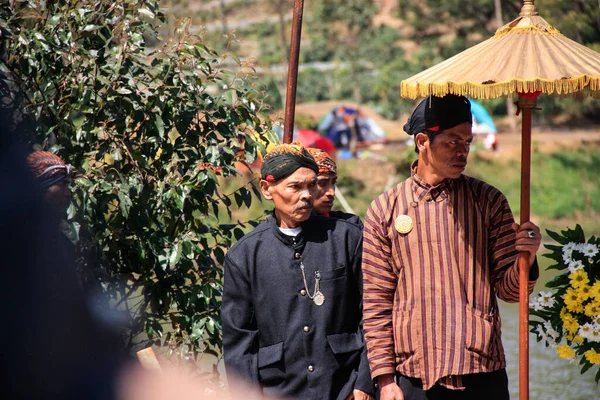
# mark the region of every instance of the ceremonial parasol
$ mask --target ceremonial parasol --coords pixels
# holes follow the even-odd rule
[[[531,114],[536,105],[536,98],[542,93],[555,96],[580,95],[590,95],[600,98],[600,54],[567,38],[538,15],[533,0],[525,0],[518,18],[497,30],[493,37],[445,61],[401,82],[401,96],[413,99],[430,95],[441,96],[455,94],[475,98],[491,99],[517,93],[519,111],[523,113],[522,122],[521,211],[519,216],[522,224],[530,219]],[[526,254],[521,254],[519,259],[520,271],[520,319],[519,323],[520,343],[519,356],[520,378],[520,399],[529,399],[528,275],[529,268]]]

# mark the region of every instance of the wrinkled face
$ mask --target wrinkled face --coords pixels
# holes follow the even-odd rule
[[[317,177],[314,171],[308,168],[300,168],[287,178],[272,183],[262,179],[260,183],[261,190],[265,198],[274,202],[276,216],[280,227],[285,228],[294,228],[300,226],[301,223],[309,218],[313,209],[314,200],[317,194]]]
[[[467,159],[473,139],[472,128],[470,123],[466,122],[452,128],[445,130],[435,137],[432,142],[428,140],[426,135],[422,133],[418,134],[417,143],[419,147],[419,169],[422,166],[426,168],[428,174],[435,176],[440,183],[445,178],[457,179],[464,171],[467,164]]]
[[[69,205],[71,200],[71,191],[69,187],[69,183],[68,179],[65,179],[51,186],[46,190],[45,195],[46,200],[51,206],[55,207],[56,211],[60,216],[64,216]]]
[[[337,181],[337,175],[330,173],[322,173],[317,176],[317,183],[318,191],[314,203],[314,211],[318,214],[328,214],[332,209],[335,197],[335,189]]]

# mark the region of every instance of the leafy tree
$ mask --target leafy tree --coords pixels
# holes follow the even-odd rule
[[[235,72],[222,69],[223,62],[237,59],[232,53],[218,54],[187,32],[186,21],[179,25],[172,39],[153,50],[145,44],[150,40],[160,43],[157,33],[162,17],[157,0],[59,0],[50,2],[14,2],[0,6],[0,95],[3,107],[13,110],[14,123],[22,139],[34,147],[50,148],[76,167],[82,177],[76,180],[71,216],[79,250],[88,255],[85,259],[99,273],[107,293],[113,301],[129,307],[132,316],[131,337],[143,332],[151,338],[166,340],[183,354],[218,353],[221,345],[219,310],[222,287],[221,263],[228,245],[243,235],[243,223],[223,225],[232,207],[250,206],[256,188],[251,182],[227,194],[219,192],[219,180],[237,174],[234,162],[253,162],[261,145],[258,140],[268,127],[258,116],[262,102],[251,67],[247,65]]]

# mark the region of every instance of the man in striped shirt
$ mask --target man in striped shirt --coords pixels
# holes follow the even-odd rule
[[[533,223],[515,224],[507,199],[499,190],[477,179],[463,175],[472,140],[470,103],[465,97],[450,95],[443,98],[429,97],[420,103],[403,129],[414,137],[418,159],[412,166],[411,176],[373,201],[365,216],[363,250],[364,308],[364,327],[372,378],[378,382],[382,399],[508,399],[508,380],[504,369],[506,364],[502,343],[497,297],[508,302],[517,302],[519,293],[518,254],[523,251],[529,254],[531,291],[539,274],[535,255],[541,243],[540,229]]]

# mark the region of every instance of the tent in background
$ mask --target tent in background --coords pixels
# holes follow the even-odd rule
[[[325,136],[331,140],[337,148],[348,148],[350,140],[351,128],[356,129],[357,133],[357,146],[365,146],[377,143],[383,143],[387,140],[385,132],[375,121],[361,113],[360,109],[344,106],[340,106],[334,108],[321,119],[318,124],[318,129],[321,135]]]
[[[470,100],[471,106],[471,110],[473,118],[473,122],[472,129],[473,134],[496,134],[497,130],[494,123],[492,118],[488,112],[483,105],[474,100]]]
[[[307,129],[300,129],[294,132],[294,140],[300,141],[304,147],[318,148],[326,152],[335,160],[336,156],[336,148],[333,142],[327,138],[321,135],[317,132],[313,130]]]

